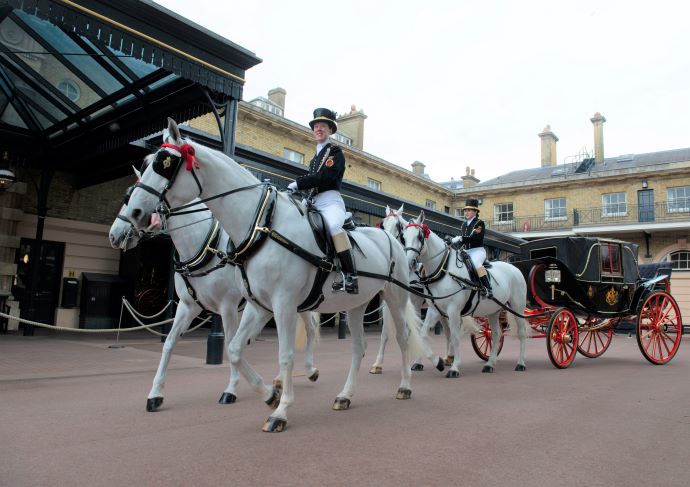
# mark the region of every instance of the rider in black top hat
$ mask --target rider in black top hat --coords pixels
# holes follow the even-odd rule
[[[287,189],[294,190],[302,190],[309,189],[309,195],[312,200],[313,204],[322,215],[333,241],[343,272],[343,282],[333,282],[333,290],[338,291],[344,290],[349,293],[358,294],[358,280],[352,248],[347,234],[342,228],[346,214],[344,201],[340,193],[342,181],[345,169],[345,159],[341,148],[329,140],[329,136],[337,132],[336,113],[326,108],[316,108],[313,113],[313,120],[308,123],[312,129],[317,143],[315,156],[310,162],[308,174],[289,184]]]
[[[451,242],[454,244],[461,242],[471,259],[481,283],[484,288],[480,291],[489,298],[493,296],[489,277],[483,264],[486,259],[486,251],[483,245],[485,230],[485,225],[483,221],[478,218],[479,210],[479,203],[477,199],[467,199],[463,210],[465,221],[462,223],[460,235],[453,238]]]

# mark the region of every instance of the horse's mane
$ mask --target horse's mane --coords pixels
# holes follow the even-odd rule
[[[247,177],[249,177],[251,182],[256,183],[261,182],[252,173],[228,155],[219,150],[211,148],[192,140],[188,138],[184,138],[182,142],[193,146],[195,151],[195,155],[199,163],[203,165],[203,158],[216,157],[226,164],[229,165],[235,164]]]

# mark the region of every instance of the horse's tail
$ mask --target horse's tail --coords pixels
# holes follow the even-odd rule
[[[306,333],[306,326],[308,326],[304,321],[301,314],[297,314],[297,323],[295,339],[295,349],[299,351],[303,351],[306,347],[307,336]]]
[[[427,346],[423,340],[419,333],[422,324],[421,319],[418,315],[414,306],[408,298],[406,303],[405,312],[405,318],[407,325],[408,332],[407,347],[408,357],[413,360],[419,357],[427,357],[431,354]]]

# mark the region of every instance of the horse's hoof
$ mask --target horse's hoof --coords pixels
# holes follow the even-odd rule
[[[445,367],[444,361],[439,356],[439,359],[436,365],[437,370],[441,372],[443,372]]]
[[[382,366],[372,366],[369,372],[371,374],[382,374]]]
[[[262,427],[262,431],[267,432],[275,433],[282,432],[286,427],[287,423],[286,419],[269,417],[265,422]]]
[[[517,364],[515,368],[515,371],[526,371],[526,366],[522,364]]]
[[[492,366],[486,365],[485,365],[482,370],[482,373],[493,373],[494,369]]]
[[[449,370],[446,375],[446,378],[456,378],[460,377],[460,375],[459,371],[451,370]]]
[[[312,375],[308,377],[308,380],[312,382],[316,382],[318,380],[319,376],[319,372],[320,371],[316,370],[315,371]]]
[[[278,379],[274,379],[272,384],[274,388],[282,391],[283,385],[283,384],[282,380]]]
[[[155,397],[153,398],[148,398],[147,401],[146,409],[148,412],[152,412],[157,410],[163,403],[163,397]]]
[[[274,387],[272,391],[272,395],[265,402],[271,409],[275,409],[279,406],[282,390],[275,387]]]
[[[235,403],[237,398],[235,394],[224,392],[221,396],[219,400],[220,405],[221,404],[231,404]]]
[[[447,356],[445,360],[445,364],[446,366],[450,366],[452,365],[454,360],[454,356],[450,355],[448,356]]]
[[[410,389],[400,388],[399,387],[396,398],[400,400],[410,399],[412,393]]]
[[[332,407],[333,410],[345,410],[349,409],[351,402],[349,398],[336,398]]]
[[[411,370],[414,371],[423,371],[424,367],[423,364],[415,363],[411,366]]]

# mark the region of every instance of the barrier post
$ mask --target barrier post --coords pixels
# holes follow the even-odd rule
[[[346,315],[343,311],[339,313],[338,328],[338,339],[345,339],[346,337],[347,320]]]
[[[214,314],[211,321],[212,325],[207,340],[207,352],[206,363],[214,365],[222,364],[223,362],[224,334],[222,326],[222,321],[219,315]]]

